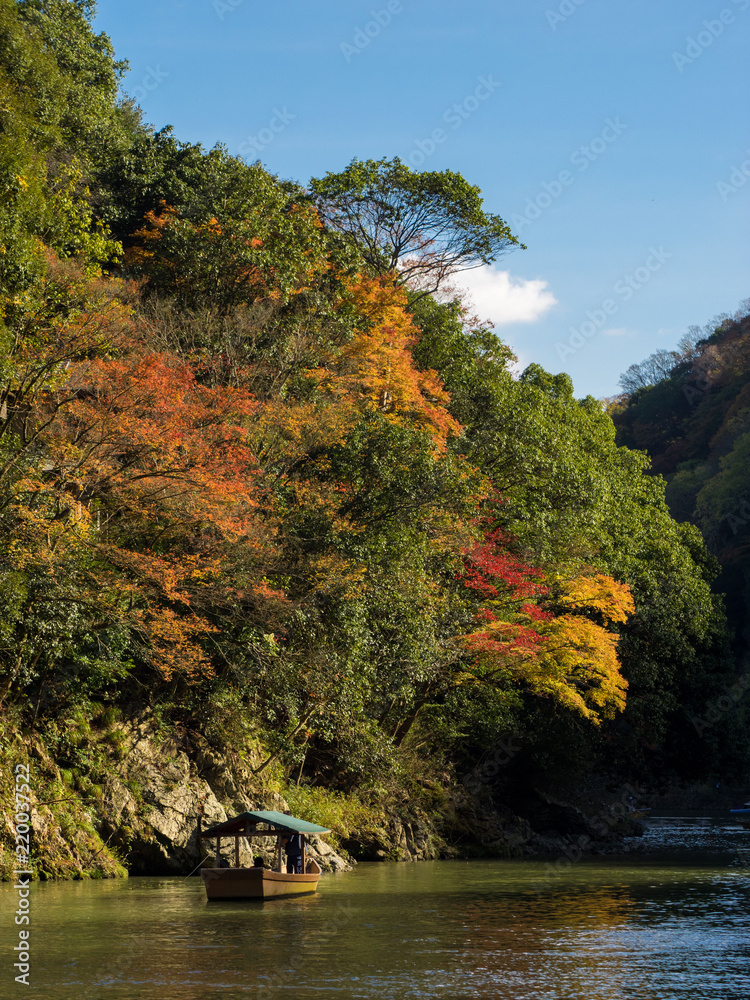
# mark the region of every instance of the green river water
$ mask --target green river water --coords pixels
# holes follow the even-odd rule
[[[419,864],[362,864],[352,873],[323,876],[316,896],[263,902],[206,903],[201,879],[157,878],[32,885],[30,900],[30,986],[15,983],[13,948],[19,941],[13,916],[17,895],[12,885],[0,886],[0,998],[127,998],[195,1000],[231,997],[288,1000],[417,1000],[421,998],[496,998],[500,1000],[588,1000],[710,998],[745,1000],[750,996],[750,833],[720,820],[655,820],[634,853],[580,860],[573,856],[531,861],[460,861]]]

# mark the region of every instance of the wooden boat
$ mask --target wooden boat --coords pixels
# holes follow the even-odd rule
[[[744,829],[750,829],[750,803],[745,803],[744,807],[730,809],[730,814]]]
[[[629,818],[636,820],[640,820],[647,819],[651,812],[651,807],[643,807],[641,808],[635,808],[628,813]]]
[[[316,891],[321,872],[320,866],[312,859],[308,859],[305,874],[294,874],[278,872],[263,868],[204,868],[202,872],[208,900],[215,900],[259,898],[265,899],[280,896],[297,895]]]
[[[276,811],[258,811],[245,813],[198,834],[200,838],[215,840],[216,850],[215,867],[202,867],[202,875],[208,900],[249,899],[262,899],[316,892],[321,870],[315,859],[306,858],[306,835],[330,833],[328,829]],[[246,838],[277,837],[276,868],[272,870],[261,866],[239,867],[239,843],[241,836]],[[301,873],[283,871],[283,840],[295,834],[300,834],[302,856]],[[225,838],[233,838],[235,842],[235,864],[232,868],[222,864],[221,841]]]

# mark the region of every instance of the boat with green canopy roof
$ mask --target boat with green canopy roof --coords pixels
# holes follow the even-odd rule
[[[262,899],[316,892],[321,870],[315,859],[306,857],[306,837],[330,833],[329,829],[277,811],[248,811],[200,833],[199,838],[214,840],[216,853],[215,866],[201,868],[208,900],[247,899]],[[243,837],[249,839],[267,837],[277,837],[276,862],[274,869],[269,869],[260,864],[250,867],[239,867],[240,841]],[[283,848],[285,842],[296,836],[300,837],[301,863],[299,872],[283,871]],[[234,868],[222,864],[221,843],[224,838],[234,838]]]

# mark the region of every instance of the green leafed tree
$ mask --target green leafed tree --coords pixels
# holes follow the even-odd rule
[[[479,188],[471,185],[458,173],[450,171],[413,171],[397,157],[392,160],[353,160],[343,172],[312,179],[310,189],[326,226],[341,233],[359,247],[366,262],[376,274],[398,272],[400,281],[417,286],[425,292],[435,291],[445,279],[453,273],[490,263],[520,243],[500,216],[485,211]]]
[[[60,75],[57,95],[59,123],[65,148],[94,165],[101,165],[129,143],[128,109],[117,100],[119,82],[128,64],[115,59],[111,41],[105,33],[95,33],[91,23],[96,12],[95,0],[20,0],[17,4],[18,14],[34,44],[34,51],[54,60]]]
[[[487,333],[466,328],[457,306],[440,305],[427,298],[416,304],[415,320],[423,331],[416,353],[420,363],[436,369],[452,397],[452,413],[464,426],[464,437],[456,443],[481,470],[491,476],[501,498],[497,522],[529,557],[549,566],[589,565],[631,586],[636,613],[622,628],[620,651],[624,674],[630,684],[627,709],[614,726],[616,757],[642,775],[670,769],[703,774],[720,759],[715,747],[692,726],[689,719],[735,680],[722,601],[710,591],[717,568],[697,531],[672,520],[664,498],[664,481],[648,474],[648,456],[616,445],[614,424],[595,398],[575,399],[571,379],[565,374],[554,375],[533,364],[518,378],[512,377],[501,345]],[[731,721],[727,718],[709,734],[713,739]]]
[[[89,20],[94,10],[94,4],[59,0],[0,0],[0,295],[0,310],[10,320],[23,305],[20,299],[45,269],[41,241],[61,256],[76,256],[91,268],[118,255],[119,245],[97,225],[92,188],[95,170],[103,160],[118,155],[130,140],[126,110],[117,101],[117,86],[124,64],[115,62],[108,37],[94,34]]]

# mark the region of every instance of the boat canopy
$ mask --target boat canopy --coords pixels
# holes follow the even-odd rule
[[[243,813],[237,816],[200,833],[199,837],[208,838],[213,838],[225,836],[272,835],[287,832],[306,834],[323,834],[330,833],[329,829],[294,817],[277,811],[256,811]],[[257,823],[268,824],[269,830],[257,830]]]

